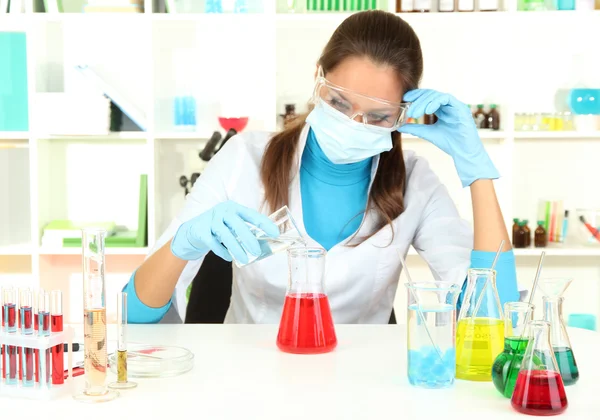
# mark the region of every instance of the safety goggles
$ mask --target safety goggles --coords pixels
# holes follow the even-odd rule
[[[323,71],[319,66],[318,74],[311,102],[316,105],[321,101],[328,105],[334,110],[351,120],[355,120],[358,116],[362,116],[362,121],[365,126],[372,126],[382,128],[390,132],[394,131],[405,123],[407,113],[410,103],[396,103],[360,94],[336,85],[325,79]]]

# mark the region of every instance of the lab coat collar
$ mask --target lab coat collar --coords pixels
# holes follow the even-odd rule
[[[293,170],[293,176],[290,183],[289,192],[289,208],[296,223],[298,228],[308,241],[308,246],[319,246],[318,243],[307,234],[303,219],[303,214],[300,184],[300,170],[302,155],[306,146],[310,125],[306,123],[301,132],[299,139],[295,157],[295,166]],[[377,217],[375,213],[371,211],[367,212],[359,228],[357,237],[365,236],[371,233],[377,222]],[[368,191],[369,196],[371,190],[374,178],[378,168],[380,155],[375,155],[372,160],[371,175]],[[351,236],[339,244],[334,246],[329,252],[330,253],[340,246],[349,245],[351,240],[354,235]]]

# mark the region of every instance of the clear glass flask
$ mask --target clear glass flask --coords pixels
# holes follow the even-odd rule
[[[505,334],[504,347],[504,351],[495,359],[492,369],[492,380],[494,385],[499,392],[507,398],[511,398],[513,393],[516,381],[527,345],[530,339],[530,332],[528,329],[529,322],[533,320],[534,310],[534,305],[523,302],[509,302],[505,304],[504,311],[505,320],[504,327]]]
[[[414,386],[426,388],[446,388],[454,385],[456,362],[455,352],[456,312],[456,302],[461,290],[457,285],[442,281],[409,283],[405,284],[408,290],[407,323],[407,369],[409,382]]]
[[[110,390],[106,385],[107,373],[107,337],[106,314],[105,285],[105,245],[106,231],[102,229],[92,229],[83,229],[82,240],[83,272],[84,341],[84,367],[85,385],[84,390],[73,397],[77,400],[87,402],[99,402],[110,401],[119,395],[117,391]]]
[[[301,247],[288,249],[289,275],[288,284],[277,340],[277,345],[283,352],[305,354],[324,353],[332,351],[337,345],[337,340],[329,302],[324,287],[325,250],[320,248],[310,248]]]
[[[127,292],[120,292],[117,296],[117,334],[118,338],[117,359],[117,381],[109,384],[109,387],[115,389],[129,389],[137,387],[137,383],[129,381],[128,382],[127,363]]]
[[[550,339],[554,353],[562,378],[564,385],[568,386],[576,383],[579,378],[579,371],[566,328],[562,310],[563,306],[564,297],[553,297],[543,296],[543,319],[550,324]]]
[[[260,255],[254,255],[242,245],[242,246],[248,257],[248,262],[245,264],[237,260],[231,254],[234,264],[238,267],[242,267],[261,260],[279,252],[284,251],[291,247],[299,245],[304,245],[305,241],[300,232],[287,206],[284,206],[269,216],[269,217],[279,229],[280,235],[276,238],[269,237],[265,232],[258,228],[250,225],[250,230],[258,240],[261,251]]]
[[[475,381],[492,381],[491,372],[492,366],[497,356],[504,350],[504,323],[501,305],[496,286],[496,271],[489,269],[469,269],[468,274],[468,284],[459,314],[456,344],[456,378]]]
[[[531,338],[526,350],[517,379],[511,402],[512,407],[517,411],[524,414],[540,416],[558,415],[564,412],[568,405],[567,397],[556,359],[550,343],[550,324],[545,321],[535,321],[530,323]]]

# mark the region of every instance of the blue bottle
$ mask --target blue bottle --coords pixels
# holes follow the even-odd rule
[[[578,88],[570,90],[569,101],[569,106],[574,114],[583,115],[600,115],[600,89],[582,88]]]
[[[557,0],[557,10],[575,10],[575,0]]]
[[[205,12],[208,13],[223,13],[222,2],[221,0],[207,0],[205,6]]]

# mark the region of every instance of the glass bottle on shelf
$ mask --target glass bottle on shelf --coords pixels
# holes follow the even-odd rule
[[[514,409],[523,414],[542,416],[555,415],[561,414],[567,409],[568,403],[563,381],[559,372],[558,365],[550,344],[550,324],[545,321],[530,322],[531,339],[525,352],[512,397],[511,404]]]
[[[484,111],[484,105],[482,104],[477,104],[477,109],[473,115],[473,116],[475,120],[476,127],[479,129],[483,129],[487,128],[487,116],[485,112]]]
[[[439,0],[438,5],[438,12],[455,12],[456,10],[456,5],[455,0]]]
[[[523,223],[523,227],[525,234],[525,238],[524,247],[527,248],[531,246],[531,231],[529,227],[528,226],[528,220],[524,220]]]
[[[497,105],[495,104],[491,104],[489,113],[487,115],[487,128],[498,131],[500,128],[500,115],[497,109]]]
[[[514,218],[513,220],[512,233],[512,243],[513,247],[515,247],[516,241],[516,237],[518,233],[519,227],[519,220],[518,218]]]
[[[552,347],[564,385],[568,386],[576,383],[579,378],[579,374],[576,361],[567,332],[562,311],[564,299],[562,296],[557,297],[543,296],[543,319],[550,324],[550,339]]]
[[[498,11],[499,7],[499,1],[497,0],[479,0],[478,7],[479,5],[478,10],[481,11]]]
[[[514,244],[514,248],[525,248],[526,238],[525,240],[526,233],[524,228],[524,224],[523,222],[519,222],[519,228],[516,233],[515,238]]]
[[[525,351],[530,339],[528,328],[528,323],[533,320],[534,306],[525,302],[507,302],[504,307],[504,326],[505,330],[504,351],[495,359],[492,369],[492,380],[497,390],[506,398],[511,398],[512,396]]]
[[[457,10],[460,12],[473,12],[475,9],[474,4],[474,0],[458,0]]]
[[[413,3],[413,12],[419,12],[423,13],[430,12],[431,4],[431,0],[414,0]]]
[[[547,246],[547,233],[544,227],[544,221],[538,221],[534,236],[534,246],[538,248],[542,248]]]

